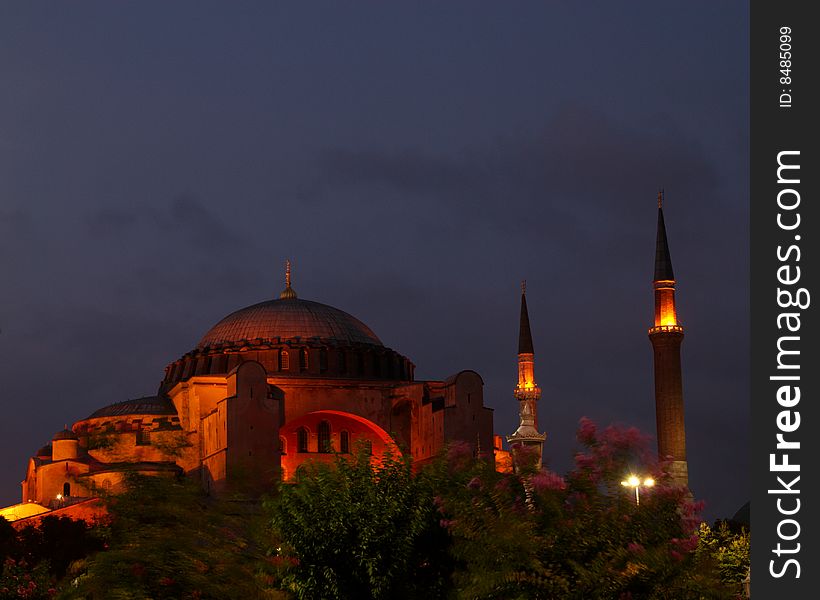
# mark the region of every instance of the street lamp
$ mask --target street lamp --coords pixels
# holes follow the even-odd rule
[[[635,493],[636,505],[639,505],[639,488],[643,487],[648,488],[653,487],[655,483],[654,479],[650,477],[643,479],[643,481],[636,475],[632,474],[625,480],[621,482],[621,485],[625,487],[630,487],[634,488]]]

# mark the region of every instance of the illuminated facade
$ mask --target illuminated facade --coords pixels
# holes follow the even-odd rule
[[[204,335],[196,347],[168,365],[157,395],[106,406],[58,434],[29,461],[21,500],[55,508],[108,491],[117,492],[127,472],[169,476],[182,473],[199,479],[205,489],[216,494],[225,490],[253,493],[269,489],[273,481],[292,480],[305,462],[332,461],[338,454],[349,455],[361,447],[377,458],[387,451],[408,453],[417,464],[431,459],[450,442],[461,441],[505,471],[515,467],[516,448],[524,448],[541,466],[546,435],[539,430],[538,408],[541,392],[534,375],[534,350],[524,289],[522,285],[518,357],[518,382],[514,393],[519,405],[519,427],[506,438],[512,452],[503,450],[501,436],[493,436],[493,410],[484,406],[482,377],[467,369],[440,381],[416,381],[413,362],[383,344],[371,329],[354,317],[331,306],[299,298],[292,286],[288,263],[284,290],[278,297],[239,310],[223,318]],[[659,196],[655,278],[655,322],[648,335],[653,345],[658,448],[661,457],[670,461],[674,482],[688,485],[680,353],[684,330],[677,320],[674,277]]]
[[[520,316],[518,357],[518,382],[514,394],[519,403],[519,425],[515,432],[506,438],[513,452],[513,466],[517,463],[515,455],[517,447],[529,448],[533,450],[536,467],[540,469],[543,459],[543,446],[546,436],[538,431],[538,402],[541,396],[541,391],[535,380],[534,369],[534,350],[526,300],[526,284],[522,281],[521,309]]]
[[[657,436],[659,457],[670,462],[670,474],[677,485],[688,486],[688,469],[686,450],[680,350],[684,335],[683,328],[678,321],[675,300],[675,279],[667,239],[662,206],[663,192],[658,195],[658,218],[654,280],[655,308],[654,326],[649,329],[649,337],[653,347]]]
[[[116,493],[129,470],[151,475],[184,473],[201,480],[204,489],[217,493],[225,490],[251,493],[267,489],[278,479],[293,480],[300,466],[311,461],[332,461],[337,454],[350,455],[362,447],[376,459],[386,451],[409,453],[416,463],[431,459],[450,442],[461,441],[491,461],[494,447],[492,409],[484,407],[482,378],[469,369],[439,381],[416,381],[413,362],[383,344],[373,331],[358,319],[333,307],[299,298],[292,286],[288,264],[285,289],[278,297],[234,312],[213,326],[194,349],[168,365],[157,395],[107,406],[56,435],[53,441],[31,458],[22,488],[22,502],[36,502],[53,508],[109,490]]]

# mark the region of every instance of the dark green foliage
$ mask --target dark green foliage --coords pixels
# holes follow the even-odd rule
[[[699,542],[696,554],[703,563],[712,563],[723,583],[740,591],[743,581],[747,575],[750,565],[749,553],[750,549],[750,533],[744,526],[730,522],[719,520],[711,528],[705,523],[701,524],[699,530]]]
[[[256,538],[254,526],[259,521],[257,504],[219,503],[205,496],[194,481],[134,476],[128,481],[128,491],[109,500],[109,509],[112,519],[108,537],[109,548],[83,563],[74,565],[71,581],[63,585],[65,598],[112,599],[188,599],[275,598],[281,597],[276,591],[267,591],[264,576],[265,552],[271,540]]]
[[[19,531],[16,556],[25,560],[27,564],[35,565],[45,561],[49,562],[51,574],[59,579],[64,576],[69,565],[74,561],[79,560],[103,548],[103,542],[93,530],[82,520],[74,520],[66,517],[44,516],[37,527],[29,526]]]
[[[439,598],[444,596],[449,562],[447,557],[448,535],[439,525],[439,516],[431,500],[432,495],[424,480],[413,477],[409,461],[386,455],[379,466],[363,449],[350,459],[339,458],[333,466],[317,465],[305,469],[297,485],[283,485],[277,498],[269,504],[273,524],[283,540],[279,556],[283,568],[282,586],[300,599],[363,599]]]
[[[4,518],[0,516],[0,561],[12,555],[16,546],[16,531],[8,521]],[[0,573],[2,573],[2,562],[0,562]]]
[[[11,598],[51,598],[56,591],[54,582],[63,577],[70,563],[83,558],[102,548],[102,541],[85,522],[64,517],[46,516],[41,519],[37,527],[27,526],[18,532],[4,519],[0,519],[0,569],[0,599]]]

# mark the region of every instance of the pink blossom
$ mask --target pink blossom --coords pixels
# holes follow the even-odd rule
[[[675,550],[670,550],[670,554],[674,559],[678,561],[682,561],[684,557],[683,556],[683,555]]]
[[[673,538],[671,541],[674,546],[679,550],[684,553],[689,553],[695,550],[698,544],[699,539],[697,535],[693,535],[689,537],[684,539]]]
[[[642,554],[646,552],[644,546],[639,543],[634,542],[630,542],[627,546],[627,548],[631,553],[636,554]]]
[[[586,417],[582,417],[579,422],[579,427],[576,434],[579,441],[583,444],[588,446],[593,445],[596,441],[597,426],[595,424],[592,420]]]
[[[561,491],[566,489],[566,482],[561,476],[552,472],[544,470],[532,477],[531,482],[536,491],[541,492],[546,490]]]

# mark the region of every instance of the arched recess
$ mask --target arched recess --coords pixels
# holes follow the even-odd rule
[[[332,462],[336,460],[337,452],[341,446],[340,433],[345,432],[348,437],[349,452],[354,456],[360,447],[371,447],[374,461],[379,461],[386,451],[398,457],[401,453],[398,446],[390,435],[382,428],[368,419],[342,411],[322,410],[312,412],[284,424],[280,431],[280,436],[284,438],[287,447],[297,447],[299,431],[309,431],[308,452],[291,452],[281,457],[282,470],[286,477],[293,478],[301,466],[309,462]],[[319,445],[318,432],[323,421],[328,423],[331,435],[331,447],[333,452],[322,452]]]

